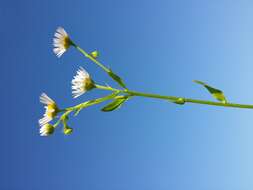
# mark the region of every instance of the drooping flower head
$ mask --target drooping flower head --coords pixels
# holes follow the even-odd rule
[[[42,93],[40,97],[40,102],[44,104],[45,106],[46,111],[45,112],[42,119],[39,120],[40,127],[41,126],[43,126],[49,122],[54,119],[54,118],[57,114],[58,110],[59,110],[56,104],[51,98],[46,95],[48,94]]]
[[[74,98],[76,98],[80,96],[86,92],[94,88],[95,86],[94,82],[93,81],[87,71],[81,67],[80,67],[73,79],[72,82],[72,93]]]
[[[54,130],[54,126],[48,123],[47,123],[41,127],[40,130],[40,135],[43,136],[48,136],[52,134],[53,134]]]
[[[58,27],[54,35],[53,43],[54,49],[53,48],[54,53],[58,56],[56,57],[61,57],[73,43],[70,39],[68,34],[67,33],[62,27]]]

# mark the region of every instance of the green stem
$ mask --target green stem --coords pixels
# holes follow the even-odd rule
[[[109,87],[111,86],[106,86],[95,84],[95,87],[99,89],[112,91],[117,92],[127,92],[127,90],[120,90],[115,88]]]
[[[104,90],[114,91],[118,91],[122,93],[125,93],[132,96],[137,96],[151,98],[167,100],[174,102],[181,101],[182,104],[185,103],[201,104],[215,106],[225,107],[240,108],[253,109],[253,105],[245,104],[227,103],[218,102],[210,101],[195,99],[185,98],[174,96],[167,96],[155,94],[145,93],[135,91],[127,90],[121,90],[109,87],[98,85],[95,86],[98,88]]]
[[[111,71],[101,63],[95,59],[88,53],[85,51],[80,47],[74,44],[74,47],[86,57],[92,61],[100,67],[106,72],[108,73]]]
[[[123,93],[133,96],[139,96],[143,97],[160,99],[167,100],[177,103],[182,104],[186,103],[201,104],[215,106],[225,107],[240,108],[253,109],[253,105],[246,104],[226,103],[210,101],[194,99],[178,97],[174,96],[166,96],[162,95],[145,93],[134,91],[129,90],[127,89],[121,90],[110,87],[98,85],[95,86],[98,88],[104,90],[106,90]],[[86,57],[92,61],[100,67],[106,72],[109,74],[110,70],[101,63],[95,59],[89,54],[81,48],[75,44],[73,43],[72,43],[74,47]]]
[[[65,112],[65,115],[67,111],[69,115],[72,111],[77,111],[93,105],[98,104],[111,99],[115,97],[116,96],[122,91],[115,89],[114,90],[110,90],[115,92],[104,97],[91,100],[84,102],[74,106],[63,109],[58,112]],[[101,89],[102,89],[102,86],[98,87]],[[106,87],[105,87],[105,88],[109,89]]]
[[[58,113],[63,112],[63,113],[56,123],[54,125],[55,129],[63,120],[64,123],[66,116],[67,118],[69,114],[74,111],[76,112],[75,115],[77,115],[81,110],[85,108],[93,105],[98,104],[111,99],[118,95],[120,92],[120,91],[115,89],[113,93],[104,97],[91,100],[84,102],[74,106],[63,109],[58,110]],[[101,88],[102,90],[102,85]]]

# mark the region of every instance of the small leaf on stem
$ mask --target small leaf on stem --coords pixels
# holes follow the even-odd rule
[[[226,98],[221,90],[214,88],[201,81],[196,80],[192,81],[203,86],[211,93],[214,98],[220,101],[225,104],[226,102],[227,104],[227,102]]]
[[[112,102],[108,104],[103,108],[102,107],[101,111],[108,112],[115,110],[121,107],[121,106],[125,101],[129,99],[129,96],[121,96],[119,97],[115,97],[115,100]]]
[[[101,103],[104,101],[111,99],[115,97],[120,93],[118,92],[113,92],[113,93],[109,95],[104,97],[91,100],[84,102],[78,105],[78,106],[75,111],[76,111],[74,115],[75,116],[77,116],[81,110],[85,108],[96,104]]]
[[[121,78],[117,75],[116,75],[110,68],[108,73],[111,78],[118,83],[121,87],[126,88],[126,86]]]

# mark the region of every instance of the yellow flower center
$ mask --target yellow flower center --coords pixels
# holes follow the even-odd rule
[[[46,115],[50,118],[54,118],[57,114],[58,109],[56,104],[51,104],[47,105]]]
[[[84,86],[85,90],[88,90],[86,91],[90,90],[95,87],[93,80],[90,79],[92,78],[87,78],[87,79],[82,82],[84,82]]]
[[[70,38],[68,36],[64,38],[64,48],[67,49],[70,47],[71,43]]]

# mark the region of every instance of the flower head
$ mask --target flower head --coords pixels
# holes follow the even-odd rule
[[[42,119],[39,120],[40,127],[41,126],[43,126],[52,120],[53,120],[53,118],[57,115],[58,109],[58,108],[55,102],[44,93],[42,93],[40,97],[40,102],[44,104],[45,104],[45,108],[46,110]]]
[[[85,92],[90,90],[95,87],[95,85],[93,81],[90,77],[87,71],[81,67],[80,68],[77,72],[77,73],[74,77],[72,81],[72,93],[74,98],[76,98],[80,96],[85,93]]]
[[[73,46],[73,42],[70,39],[67,33],[62,27],[58,27],[54,35],[53,43],[54,49],[53,48],[54,53],[58,56],[56,57],[61,57],[72,44]]]
[[[40,130],[40,135],[43,136],[48,136],[52,134],[53,134],[54,130],[54,126],[48,123],[47,123],[41,127]]]

